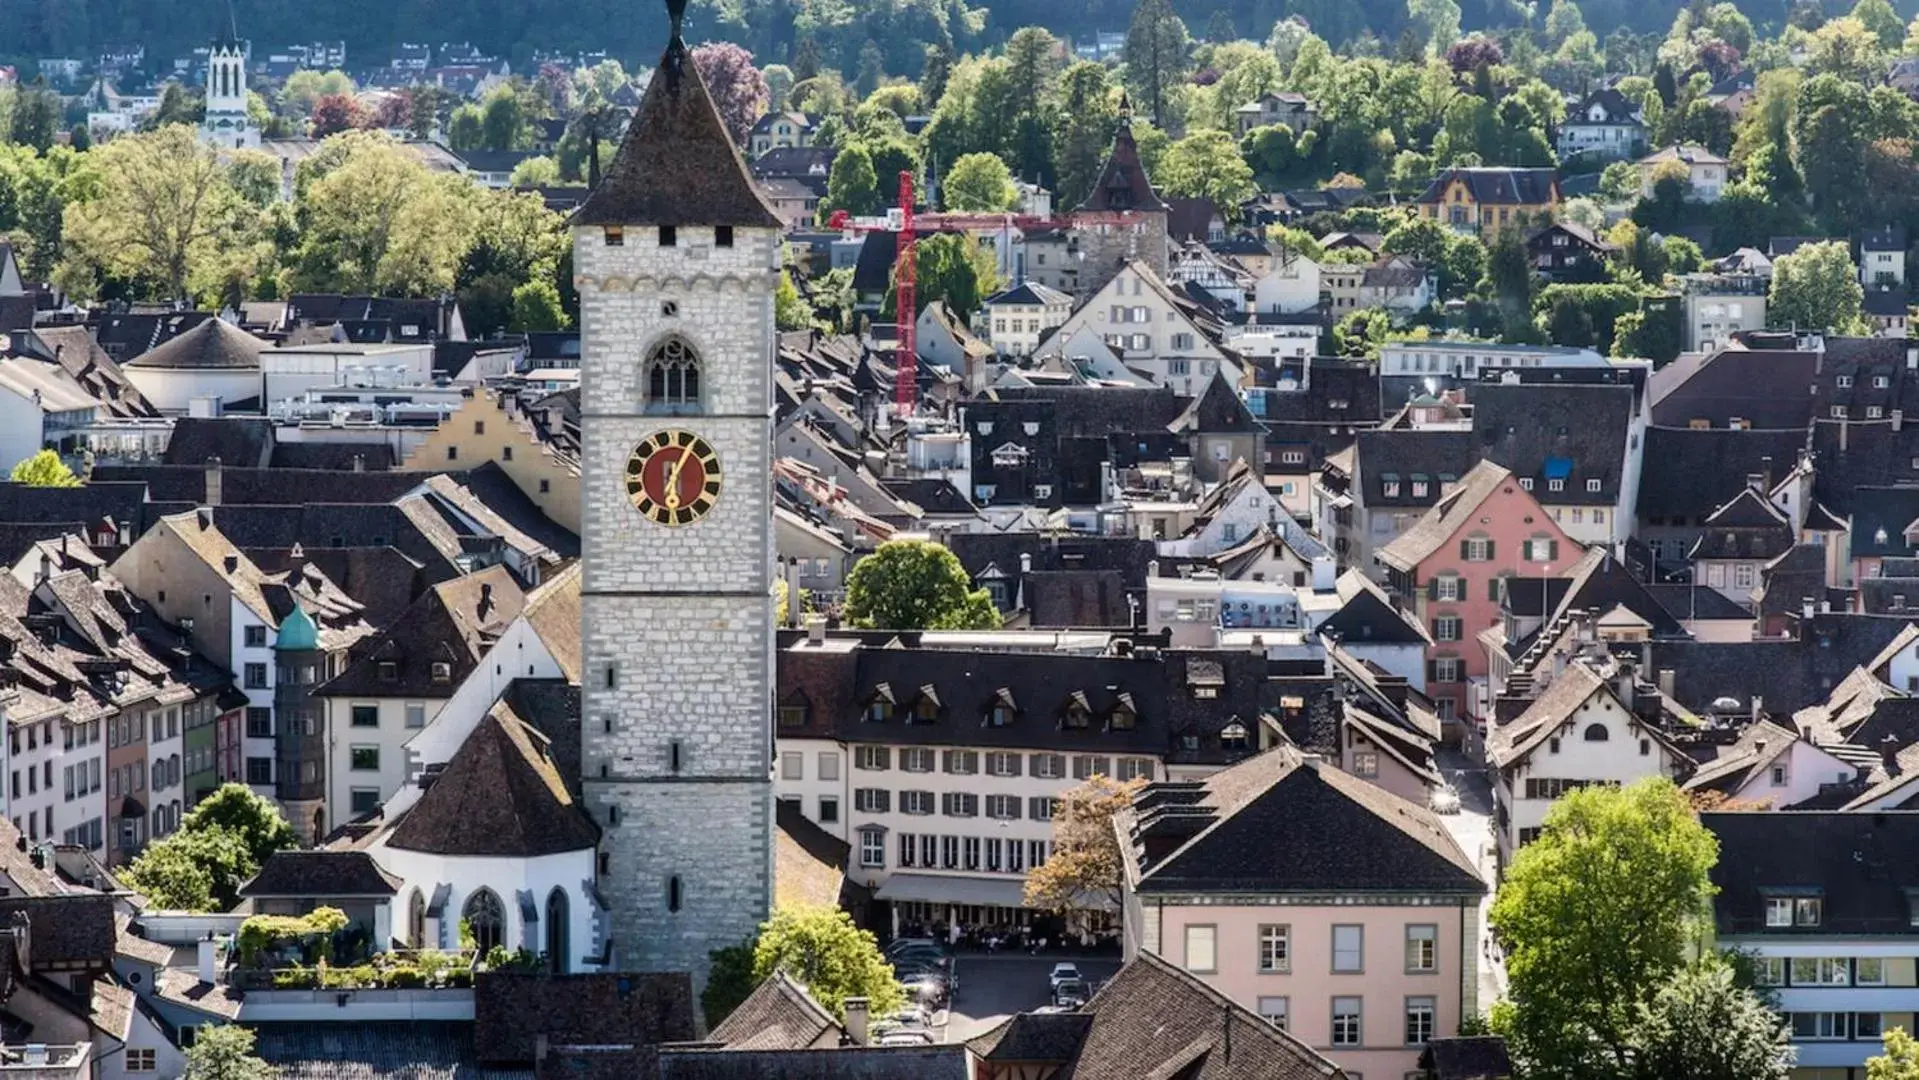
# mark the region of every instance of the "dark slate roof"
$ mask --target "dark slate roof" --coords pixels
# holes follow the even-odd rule
[[[1431,1040],[1421,1054],[1419,1063],[1431,1080],[1509,1080],[1514,1072],[1504,1037],[1489,1035],[1485,1036],[1458,1036]]]
[[[1903,288],[1869,288],[1862,294],[1862,311],[1868,315],[1886,318],[1903,317],[1909,314],[1909,307],[1906,294]]]
[[[1476,203],[1499,205],[1531,205],[1547,203],[1555,197],[1558,182],[1556,170],[1551,168],[1464,167],[1442,170],[1415,201],[1422,203],[1435,203],[1441,200],[1448,187],[1456,178],[1464,182]]]
[[[1851,552],[1853,558],[1912,555],[1914,550],[1903,537],[1905,528],[1919,518],[1919,486],[1900,487],[1861,487],[1855,490],[1850,526]]]
[[[1076,1054],[1095,1018],[1089,1013],[1029,1013],[1016,1014],[996,1027],[969,1040],[966,1045],[971,1052],[982,1059],[999,1064],[1026,1063],[1066,1063]]]
[[[357,647],[344,670],[313,692],[324,697],[371,697],[445,698],[452,695],[498,638],[525,608],[525,596],[505,565],[495,565],[431,587],[378,637]],[[447,678],[435,680],[432,669],[435,663],[447,664]]]
[[[951,480],[941,477],[923,477],[900,479],[883,479],[880,484],[889,494],[919,506],[926,514],[980,516],[978,511],[967,496],[958,489]]]
[[[219,319],[207,319],[163,344],[128,360],[125,366],[147,369],[219,370],[260,370],[260,352],[267,347],[265,342]]]
[[[1862,250],[1891,250],[1903,253],[1907,247],[1907,231],[1904,225],[1897,224],[1887,224],[1867,230],[1862,236],[1860,244]]]
[[[0,296],[0,333],[10,334],[30,328],[33,323],[37,306],[36,298],[32,293],[18,296]]]
[[[891,1047],[875,1046],[839,1049],[801,1050],[753,1050],[675,1049],[659,1054],[659,1077],[666,1080],[873,1080],[969,1080],[968,1061],[963,1044]]]
[[[1133,810],[1117,824],[1130,844],[1125,854],[1128,874],[1141,894],[1250,893],[1369,893],[1482,895],[1487,889],[1472,862],[1431,812],[1324,763],[1282,746],[1194,783],[1156,782],[1136,797]]]
[[[1919,423],[1903,424],[1896,432],[1890,423],[1820,420],[1814,424],[1812,448],[1818,468],[1815,478],[1815,492],[1820,502],[1839,515],[1857,514],[1870,508],[1866,489],[1919,485]]]
[[[279,469],[342,471],[388,471],[398,466],[392,445],[384,443],[375,444],[344,442],[276,442],[266,466]]]
[[[383,871],[367,852],[358,850],[328,850],[296,851],[288,850],[271,854],[258,873],[241,887],[240,895],[247,897],[290,897],[397,896],[401,881]]]
[[[391,847],[449,856],[525,857],[590,849],[597,845],[600,830],[571,794],[548,747],[548,739],[521,720],[505,700],[495,704],[411,809],[396,823],[387,842]]]
[[[1332,634],[1349,646],[1388,644],[1431,644],[1415,617],[1394,605],[1384,592],[1357,568],[1343,573],[1336,583],[1337,592],[1344,602],[1340,608],[1318,625],[1319,632]]]
[[[145,510],[146,488],[142,483],[108,482],[97,467],[92,481],[78,488],[45,488],[0,481],[0,522],[21,524],[83,521],[92,525],[108,519],[130,526],[137,536],[152,519]]]
[[[1635,396],[1633,389],[1625,386],[1485,383],[1471,389],[1474,432],[1482,458],[1504,466],[1519,477],[1533,477],[1535,497],[1548,504],[1614,505],[1619,499]],[[1548,492],[1548,475],[1559,475],[1564,481],[1563,491]],[[1588,481],[1596,479],[1602,483],[1599,492],[1588,491]]]
[[[777,971],[760,982],[744,1001],[709,1033],[708,1040],[733,1049],[800,1049],[812,1046],[824,1037],[841,1030],[837,1019],[783,971]]]
[[[1156,193],[1141,161],[1129,121],[1123,119],[1117,127],[1111,151],[1092,190],[1077,210],[1081,212],[1166,212],[1168,208]]]
[[[1222,374],[1216,373],[1198,396],[1192,399],[1180,416],[1169,425],[1176,431],[1189,431],[1199,433],[1244,433],[1264,434],[1265,428],[1252,414],[1237,392]]]
[[[169,465],[204,465],[215,458],[225,467],[261,467],[266,465],[274,443],[273,424],[264,418],[231,417],[215,418],[182,417],[175,420],[161,464]]]
[[[286,505],[290,495],[297,493],[303,503],[364,504],[393,502],[437,474],[426,472],[361,472],[270,468],[234,469],[223,470],[221,504],[257,503]],[[206,466],[197,465],[95,466],[92,481],[135,482],[145,483],[151,501],[205,504]],[[456,472],[443,474],[463,480],[470,474]]]
[[[1175,240],[1206,240],[1210,233],[1211,224],[1220,214],[1212,199],[1201,196],[1166,200],[1168,211],[1168,236]]]
[[[349,1024],[334,1022],[248,1024],[256,1036],[255,1053],[273,1068],[273,1075],[284,1080],[450,1080],[531,1080],[531,1070],[484,1068],[474,1056],[474,1025],[470,1022],[438,1021],[362,1021]]]
[[[75,893],[51,896],[0,896],[0,925],[5,925],[17,911],[29,918],[31,963],[36,970],[54,966],[81,966],[104,969],[111,965],[117,934],[114,912],[114,897],[103,893]]]
[[[503,698],[516,715],[548,739],[548,750],[555,768],[576,802],[581,799],[581,686],[564,678],[535,679],[522,677],[509,682]]]
[[[1072,1080],[1137,1080],[1145,1076],[1183,1080],[1327,1080],[1345,1075],[1337,1067],[1299,1039],[1267,1022],[1200,980],[1149,951],[1141,951],[1080,1010],[1094,1018],[1069,1069]]]
[[[1769,462],[1774,475],[1782,475],[1797,459],[1807,440],[1803,426],[1795,430],[1740,430],[1721,427],[1705,430],[1657,426],[1646,429],[1644,461],[1637,508],[1639,518],[1683,519],[1686,524],[1697,524],[1746,486],[1748,476],[1765,472]],[[1662,467],[1660,463],[1683,463],[1683,467]]]
[[[752,180],[682,40],[675,37],[664,52],[616,156],[599,185],[574,214],[577,225],[721,225],[779,229],[784,225]]]
[[[1638,109],[1623,93],[1612,87],[1604,87],[1590,93],[1575,106],[1567,111],[1565,123],[1571,125],[1589,125],[1595,122],[1589,116],[1590,109],[1595,105],[1600,106],[1606,114],[1601,123],[1616,124],[1639,124]]]
[[[1749,620],[1752,613],[1718,591],[1701,585],[1681,584],[1645,584],[1644,588],[1674,620],[1681,622],[1696,620]]]
[[[1652,424],[1685,428],[1696,420],[1708,420],[1713,427],[1727,427],[1735,417],[1749,422],[1753,428],[1804,430],[1814,411],[1813,387],[1821,359],[1819,353],[1806,350],[1729,347],[1701,356],[1683,356],[1654,372],[1649,384]]]
[[[1911,870],[1919,860],[1919,812],[1879,812],[1875,813],[1781,811],[1768,813],[1706,813],[1699,820],[1719,840],[1720,856],[1710,874],[1719,891],[1714,900],[1715,920],[1721,935],[1808,936],[1908,936],[1915,903],[1907,891],[1915,885]],[[1765,898],[1775,894],[1820,896],[1823,902],[1821,924],[1815,928],[1765,926]]]
[[[1363,490],[1363,503],[1369,507],[1424,508],[1438,504],[1445,484],[1462,478],[1473,468],[1476,460],[1476,438],[1471,431],[1394,429],[1361,431],[1358,435],[1355,459]],[[1417,475],[1430,478],[1424,495],[1415,495],[1412,481]],[[1383,485],[1390,479],[1397,482],[1398,496],[1387,498]]]
[[[1656,641],[1651,644],[1653,670],[1674,670],[1674,699],[1696,711],[1706,710],[1718,697],[1731,697],[1748,704],[1755,695],[1763,698],[1763,711],[1780,716],[1825,701],[1835,686],[1857,667],[1869,663],[1908,624],[1905,618],[1822,612],[1800,626],[1798,639],[1737,642],[1685,641]]]
[[[683,973],[532,974],[484,972],[475,979],[474,1039],[477,1059],[490,1065],[533,1062],[537,1037],[544,1035],[549,1045],[648,1046],[697,1038],[696,1008],[690,976]]]
[[[1696,559],[1738,559],[1771,560],[1788,551],[1794,543],[1794,532],[1788,520],[1762,494],[1748,486],[1708,517],[1703,531],[1690,552],[1690,557]]]
[[[206,321],[215,320],[211,312],[187,311],[188,312],[106,314],[97,318],[89,318],[88,326],[97,342],[112,358],[121,362],[149,351]]]

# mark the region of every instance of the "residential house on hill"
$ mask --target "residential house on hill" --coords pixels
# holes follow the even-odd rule
[[[1222,328],[1215,314],[1174,290],[1147,261],[1128,259],[1034,351],[1035,356],[1078,368],[1095,378],[1114,377],[1122,381],[1144,380],[1190,396],[1199,392],[1216,373],[1224,373],[1234,387],[1246,378],[1238,356],[1222,346]]]
[[[749,132],[747,150],[750,160],[757,160],[775,149],[812,147],[818,126],[817,120],[802,113],[787,111],[766,114],[757,119]]]
[[[1294,92],[1268,92],[1234,110],[1234,117],[1240,137],[1259,127],[1285,126],[1297,137],[1317,121],[1317,111],[1311,102],[1302,94]]]
[[[1560,198],[1557,172],[1550,168],[1459,167],[1442,170],[1415,200],[1421,216],[1444,223],[1457,231],[1474,233],[1489,244],[1503,228],[1541,224],[1554,218]]]
[[[1123,858],[1122,904],[1127,958],[1157,954],[1356,1074],[1406,1075],[1429,1040],[1456,1034],[1463,1017],[1476,1013],[1480,945],[1472,912],[1488,889],[1473,863],[1429,810],[1291,749],[1280,747],[1200,780],[1150,784],[1114,822]],[[1324,841],[1341,836],[1336,857]]]
[[[1653,198],[1657,180],[1672,165],[1684,173],[1686,184],[1684,196],[1687,200],[1708,203],[1717,201],[1730,179],[1730,161],[1702,146],[1686,144],[1675,144],[1660,149],[1636,161],[1641,175],[1641,198]]]
[[[1640,109],[1615,88],[1606,87],[1591,92],[1576,105],[1568,109],[1556,135],[1556,148],[1562,162],[1581,156],[1594,161],[1631,160],[1643,153],[1647,130]]]
[[[1604,281],[1608,262],[1619,254],[1617,246],[1599,237],[1583,226],[1573,222],[1563,221],[1545,226],[1530,234],[1526,242],[1529,259],[1536,270],[1549,281],[1571,283]]]

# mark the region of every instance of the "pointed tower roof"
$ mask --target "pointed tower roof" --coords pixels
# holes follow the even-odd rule
[[[668,0],[673,33],[617,155],[600,183],[573,216],[576,225],[723,225],[777,229],[784,226],[750,177],[692,60],[679,32],[686,0]]]
[[[1168,208],[1154,190],[1139,157],[1138,147],[1131,130],[1131,110],[1128,100],[1122,95],[1119,120],[1111,152],[1093,189],[1077,210],[1090,213],[1130,211],[1167,213]]]

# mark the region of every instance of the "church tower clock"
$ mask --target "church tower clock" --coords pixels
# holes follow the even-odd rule
[[[774,807],[770,768],[774,663],[771,516],[772,376],[781,222],[753,184],[679,35],[685,0],[667,0],[674,32],[614,161],[572,221],[575,280],[580,294],[583,578],[582,769],[586,804],[602,826],[599,888],[608,904],[612,962],[624,970],[688,970],[703,985],[710,951],[748,938],[771,909]]]

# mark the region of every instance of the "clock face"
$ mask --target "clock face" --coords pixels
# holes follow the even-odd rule
[[[639,444],[631,454],[624,474],[627,492],[636,509],[658,524],[676,528],[699,520],[712,509],[721,491],[722,479],[720,460],[711,445],[698,435],[682,430],[665,430],[653,434]]]

